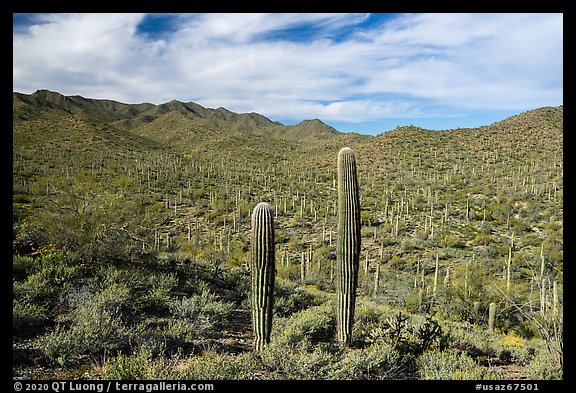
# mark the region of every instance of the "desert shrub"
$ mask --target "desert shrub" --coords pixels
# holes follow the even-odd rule
[[[563,378],[563,374],[562,369],[558,367],[553,358],[545,351],[540,351],[533,359],[525,368],[529,379],[540,380],[554,380]]]
[[[501,337],[498,344],[501,346],[499,357],[503,357],[507,353],[509,354],[508,358],[509,362],[513,362],[522,365],[527,365],[533,360],[536,353],[539,349],[533,340],[524,339],[518,336],[512,329],[505,335]],[[544,348],[540,348],[541,351]]]
[[[277,264],[276,268],[277,276],[285,280],[292,281],[296,282],[300,280],[300,264],[292,263],[287,265]]]
[[[74,360],[78,360],[80,355],[77,353],[82,351],[81,344],[78,340],[76,333],[71,330],[67,330],[63,325],[56,325],[55,329],[47,335],[40,338],[39,342],[39,346],[48,359],[63,366],[71,365]]]
[[[54,301],[60,292],[71,284],[69,283],[79,274],[79,268],[73,264],[66,253],[60,252],[55,252],[44,256],[33,265],[29,260],[23,264],[28,266],[27,271],[30,273],[21,281],[15,281],[13,287],[14,298],[26,302],[40,304],[47,304]],[[27,258],[18,258],[19,262],[19,268],[22,269],[22,261]]]
[[[308,309],[296,312],[287,318],[276,318],[273,325],[271,343],[265,347],[260,356],[264,366],[274,378],[287,379],[327,379],[331,372],[331,366],[337,359],[338,346],[334,343],[335,325],[335,314],[331,304],[325,304],[318,306],[313,306]]]
[[[425,323],[416,329],[415,333],[417,340],[417,345],[415,349],[415,353],[420,353],[433,348],[437,348],[441,350],[446,346],[446,342],[449,338],[449,333],[445,333],[439,323],[427,315]]]
[[[121,351],[113,358],[109,360],[105,366],[105,375],[107,378],[121,380],[137,380],[148,379],[151,366],[152,351],[148,350],[141,350],[140,352],[132,355],[124,355]]]
[[[408,362],[393,345],[385,342],[375,342],[367,347],[360,349],[351,349],[346,352],[340,362],[335,365],[335,369],[331,376],[336,379],[398,379],[408,371]]]
[[[233,303],[220,300],[205,286],[199,294],[195,294],[189,297],[184,297],[173,299],[169,304],[171,319],[165,331],[173,337],[188,340],[197,338],[212,330],[217,326],[223,324],[233,309]]]
[[[459,248],[463,248],[465,247],[465,243],[464,239],[460,236],[456,234],[452,233],[445,233],[440,236],[440,241],[443,246],[448,247]]]
[[[409,322],[409,316],[400,312],[394,315],[379,319],[378,322],[373,325],[369,332],[368,341],[373,342],[384,341],[391,345],[395,348],[405,352],[409,351],[411,346],[413,329]]]
[[[339,361],[339,349],[333,345],[329,344],[325,345],[311,345],[307,338],[302,342],[289,345],[285,342],[273,342],[264,349],[260,356],[263,364],[268,373],[275,379],[296,379],[300,380],[323,379],[327,379],[332,378],[334,365]]]
[[[20,280],[24,278],[31,273],[34,268],[35,268],[36,262],[34,258],[30,256],[24,255],[13,255],[13,262],[12,267],[13,277],[18,280]]]
[[[481,357],[486,358],[498,358],[501,363],[513,363],[523,366],[527,366],[541,351],[546,351],[544,343],[538,339],[533,339],[523,338],[517,335],[515,331],[511,330],[504,334],[493,334],[482,328],[473,328],[473,325],[458,323],[447,323],[450,327],[449,347],[453,349],[458,349],[464,351],[470,356],[477,358]]]
[[[14,271],[13,292],[13,333],[15,337],[30,337],[40,332],[49,325],[60,300],[61,294],[65,292],[79,273],[79,269],[70,258],[69,254],[59,251],[49,251],[37,258],[25,256],[14,256],[13,261]]]
[[[326,322],[323,317],[313,318],[322,311],[317,310],[309,314],[303,312],[290,318],[284,329],[264,350],[260,356],[268,375],[275,379],[391,379],[405,377],[411,372],[410,357],[403,356],[392,344],[380,340],[362,348],[342,348],[332,340],[330,342],[318,341],[319,336],[314,339],[314,332],[321,337],[320,326]]]
[[[499,335],[492,334],[485,329],[460,327],[458,323],[450,323],[450,348],[464,351],[472,356],[496,357],[500,351],[501,347],[499,344]]]
[[[444,348],[447,344],[450,333],[435,319],[430,316],[424,316],[406,313],[369,301],[361,301],[357,308],[353,334],[357,346],[382,342],[388,343],[402,354],[412,356],[436,348]]]
[[[257,360],[252,353],[246,353],[235,355],[220,354],[212,350],[208,350],[197,356],[192,357],[186,360],[183,365],[179,366],[179,370],[177,374],[178,379],[203,380],[238,380],[255,379],[261,372],[261,364]]]
[[[422,353],[416,360],[418,374],[420,379],[429,380],[472,380],[495,379],[500,379],[498,375],[494,371],[478,365],[473,359],[467,356],[465,352],[457,351],[445,351],[433,350]]]
[[[327,304],[318,306],[314,306],[302,311],[292,314],[288,319],[284,321],[284,325],[281,329],[280,333],[273,339],[288,346],[302,345],[304,343],[328,342],[333,341],[336,327],[336,317],[333,308]]]
[[[13,281],[13,293],[14,299],[24,302],[29,303],[46,304],[52,301],[54,297],[54,295],[58,293],[58,288],[52,284],[49,277],[50,273],[42,271],[43,272],[37,272],[30,275],[23,281]]]
[[[199,329],[198,324],[192,322],[180,320],[170,320],[167,324],[164,329],[164,334],[175,339],[187,341],[191,341],[200,337],[204,334],[206,330],[201,327]]]
[[[237,267],[233,267],[228,269],[224,269],[222,273],[222,287],[228,290],[227,294],[227,300],[236,301],[241,301],[249,297],[250,285],[250,277],[248,273],[244,268]]]
[[[42,330],[42,328],[48,319],[46,307],[30,303],[23,303],[13,299],[13,333],[15,336],[24,338],[33,336]]]
[[[171,273],[167,274],[161,273],[151,274],[149,278],[149,284],[150,288],[147,299],[149,305],[154,309],[160,311],[167,309],[171,300],[171,294],[173,290],[178,284],[178,280],[175,274]]]
[[[69,366],[81,361],[85,358],[103,354],[105,350],[112,350],[119,345],[126,341],[129,333],[119,318],[111,316],[111,313],[105,311],[84,319],[78,318],[69,328],[59,325],[49,334],[40,338],[39,342],[39,346],[50,360],[54,361],[63,366]]]
[[[190,297],[182,297],[171,302],[170,307],[171,315],[179,317],[186,320],[193,321],[204,318],[205,322],[214,323],[223,321],[228,314],[233,308],[233,304],[218,299],[217,296],[206,287],[201,292]]]
[[[296,312],[310,308],[310,307],[319,305],[327,299],[319,293],[283,280],[276,280],[275,287],[274,314],[283,317],[288,317]]]
[[[70,315],[73,321],[80,324],[89,322],[101,313],[107,313],[114,318],[120,318],[126,315],[132,309],[133,293],[126,283],[109,282],[105,283],[96,283],[92,281],[85,285],[68,291],[66,297],[68,308],[71,310]]]
[[[162,356],[153,357],[153,352],[148,346],[142,345],[136,351],[126,356],[122,351],[115,356],[107,360],[104,365],[104,377],[108,379],[121,380],[140,380],[163,379],[171,379],[174,373],[171,363]]]
[[[122,316],[122,311],[130,296],[130,291],[125,284],[118,284],[100,289],[85,288],[76,292],[71,292],[69,302],[73,310],[70,314],[71,318],[69,326],[62,324],[57,325],[53,331],[40,339],[39,345],[49,359],[63,365],[67,365],[80,360],[87,356],[94,356],[124,345],[128,340],[131,334],[131,329],[125,325]]]
[[[392,315],[392,313],[387,313],[388,309],[370,301],[361,301],[357,303],[355,314],[355,321],[353,328],[352,336],[355,344],[360,346],[365,343],[369,343],[382,338],[379,334],[381,331],[381,321],[385,320],[386,317]]]

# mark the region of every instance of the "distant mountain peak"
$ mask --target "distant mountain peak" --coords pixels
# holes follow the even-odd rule
[[[13,93],[15,102],[21,102],[36,110],[60,110],[72,115],[81,115],[85,117],[107,122],[123,121],[128,129],[136,129],[142,125],[154,123],[153,129],[164,129],[175,126],[176,116],[181,116],[183,120],[178,120],[179,125],[188,129],[195,129],[199,127],[220,132],[254,132],[260,135],[279,138],[300,140],[307,139],[327,139],[340,134],[337,130],[318,119],[304,120],[297,124],[288,126],[255,112],[243,113],[237,113],[223,107],[212,109],[193,102],[184,102],[174,99],[161,104],[126,104],[111,100],[86,98],[79,96],[67,96],[43,88],[31,94]]]
[[[327,135],[332,134],[339,134],[339,132],[334,128],[328,125],[319,119],[315,118],[317,119],[304,120],[297,124],[290,127],[300,128],[304,131],[314,131],[318,133]]]
[[[39,89],[30,95],[31,98],[39,102],[43,101],[48,103],[57,104],[61,104],[71,101],[67,97],[60,93],[52,91],[45,89]]]

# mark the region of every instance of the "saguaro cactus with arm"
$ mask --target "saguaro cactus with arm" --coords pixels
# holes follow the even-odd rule
[[[275,253],[274,222],[273,218],[274,214],[271,206],[264,202],[260,202],[253,210],[251,222],[252,226],[251,241],[252,249],[251,272],[251,291],[252,321],[254,336],[254,347],[259,352],[270,340],[273,314],[272,310],[274,297]]]
[[[349,345],[351,338],[354,314],[361,242],[360,202],[355,155],[352,149],[345,147],[340,150],[338,157],[338,228],[337,253],[337,338],[342,345]]]

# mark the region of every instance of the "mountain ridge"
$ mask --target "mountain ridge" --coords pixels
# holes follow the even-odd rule
[[[292,125],[286,125],[278,121],[274,121],[263,115],[255,112],[237,113],[223,107],[213,108],[208,108],[194,102],[185,102],[174,99],[160,104],[144,103],[124,103],[117,100],[88,98],[78,95],[67,95],[46,89],[40,89],[30,94],[13,92],[13,107],[15,115],[22,115],[25,111],[28,115],[39,110],[51,109],[60,110],[70,114],[86,115],[95,119],[113,122],[133,122],[150,123],[165,114],[173,111],[181,113],[190,118],[218,128],[226,127],[232,131],[256,131],[270,128],[273,135],[298,139],[306,136],[306,133],[311,133],[318,139],[325,139],[330,137],[350,133],[340,131],[318,119],[306,119]],[[536,119],[539,125],[544,125],[541,120],[546,119],[563,126],[563,105],[556,107],[545,106],[525,111],[493,123],[476,127],[459,127],[454,129],[438,130],[429,130],[425,128],[411,125],[399,126],[394,129],[384,131],[375,136],[409,131],[443,131],[460,130],[493,127],[506,127],[511,125],[524,126],[530,129],[535,127],[534,123],[528,125],[528,118]],[[22,105],[31,105],[33,109],[27,111],[22,109]]]
[[[50,129],[58,130],[60,137],[68,132],[59,125],[62,121],[53,117],[72,116],[85,123],[84,129],[91,129],[92,134],[103,133],[121,135],[126,138],[133,134],[138,144],[168,146],[183,151],[204,151],[219,147],[227,150],[232,148],[251,149],[250,144],[258,145],[257,149],[265,150],[267,144],[287,143],[293,149],[302,149],[311,153],[323,155],[325,150],[340,145],[364,145],[368,151],[382,147],[369,145],[389,145],[388,150],[396,143],[409,144],[435,143],[438,139],[452,143],[454,138],[461,139],[458,143],[472,143],[476,140],[482,140],[489,147],[491,135],[501,134],[497,141],[504,149],[509,142],[521,147],[531,143],[540,144],[561,137],[563,130],[563,107],[543,107],[523,112],[492,124],[475,128],[461,128],[442,130],[428,130],[414,126],[404,126],[376,135],[368,135],[341,132],[317,119],[304,120],[294,125],[285,125],[254,112],[238,114],[222,107],[216,108],[206,108],[197,103],[174,100],[160,104],[143,103],[127,104],[112,100],[85,98],[77,95],[69,96],[47,90],[39,90],[31,94],[13,92],[13,120],[23,120],[54,121]],[[43,138],[39,134],[37,144]]]
[[[255,131],[273,128],[275,136],[293,138],[289,134],[294,131],[299,139],[304,136],[313,137],[317,132],[320,139],[341,133],[318,119],[310,120],[305,120],[296,125],[286,125],[255,112],[237,113],[222,107],[212,109],[193,102],[182,102],[175,99],[165,103],[157,104],[146,103],[128,104],[113,100],[85,98],[77,95],[67,96],[60,93],[44,89],[40,89],[33,93],[29,94],[13,92],[13,115],[22,117],[24,111],[29,116],[39,116],[39,111],[50,109],[63,111],[70,114],[82,115],[99,120],[111,122],[120,122],[128,128],[134,128],[145,123],[151,123],[171,112],[177,112],[187,117],[192,122],[191,126],[209,126],[230,131]]]

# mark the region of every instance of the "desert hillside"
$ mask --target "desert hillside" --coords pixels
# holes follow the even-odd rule
[[[483,127],[435,131],[404,126],[375,136],[339,132],[316,118],[287,126],[255,113],[236,113],[173,100],[163,104],[130,104],[72,96],[42,90],[30,95],[13,92],[13,374],[14,378],[209,379],[563,379],[563,107],[538,108]],[[360,191],[361,246],[352,341],[346,348],[336,342],[335,279],[337,224],[337,154],[345,145],[355,151]],[[267,202],[274,210],[276,265],[271,342],[261,351],[254,351],[250,296],[251,213],[258,202]],[[493,328],[488,327],[491,303],[495,308]]]

